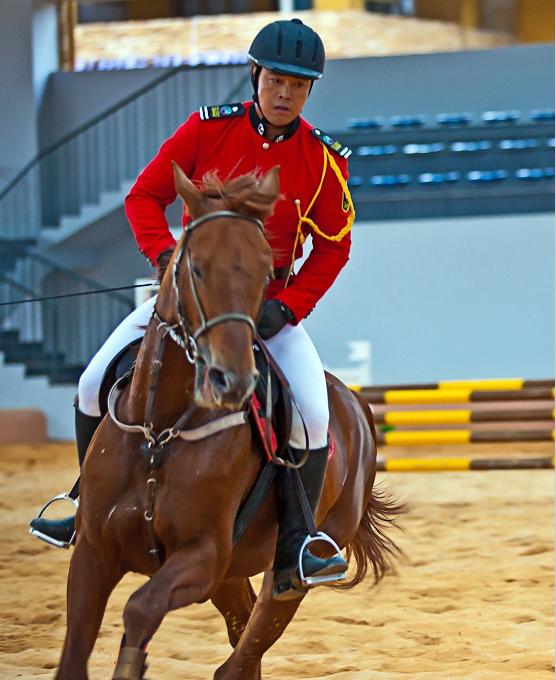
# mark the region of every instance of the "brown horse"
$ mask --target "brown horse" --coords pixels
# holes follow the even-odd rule
[[[57,680],[87,680],[87,662],[96,640],[109,595],[126,572],[135,571],[151,578],[129,598],[123,613],[125,633],[114,677],[120,680],[139,680],[144,677],[146,647],[168,611],[210,599],[225,619],[233,653],[215,673],[216,680],[260,680],[262,656],[282,634],[302,600],[279,602],[272,598],[272,569],[277,533],[277,509],[272,490],[238,544],[233,547],[232,530],[237,513],[252,488],[261,466],[262,447],[249,423],[236,424],[197,441],[183,441],[176,430],[196,428],[232,412],[242,411],[257,379],[252,349],[254,327],[274,261],[260,222],[270,214],[279,195],[277,167],[259,179],[253,173],[222,184],[210,177],[202,192],[175,166],[176,189],[188,206],[193,222],[183,235],[161,285],[154,316],[147,328],[131,383],[121,391],[116,416],[123,424],[143,426],[143,432],[123,431],[109,416],[104,419],[93,439],[82,470],[81,501],[77,517],[77,539],[68,575],[67,630]],[[401,508],[373,490],[376,465],[374,428],[369,407],[332,376],[327,376],[330,406],[330,431],[337,448],[329,463],[326,480],[316,519],[319,526],[356,560],[355,574],[342,588],[354,586],[362,580],[370,564],[377,582],[384,574],[398,549],[382,531]],[[265,571],[261,593],[255,595],[248,577]],[[152,435],[182,420],[188,425],[165,430],[165,446]],[[151,455],[163,453],[163,463],[157,468]]]

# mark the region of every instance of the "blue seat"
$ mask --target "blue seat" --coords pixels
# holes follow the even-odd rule
[[[555,111],[552,109],[545,109],[541,110],[537,109],[535,110],[531,110],[530,115],[531,120],[538,122],[555,122]]]
[[[441,113],[436,115],[436,121],[439,125],[448,126],[464,126],[470,124],[472,121],[473,117],[471,113]]]
[[[445,173],[422,173],[418,175],[418,181],[420,184],[431,185],[440,185],[446,183],[450,183],[457,182],[461,176],[459,172],[453,171]]]
[[[485,123],[489,124],[500,123],[512,123],[517,121],[520,117],[520,112],[516,110],[510,111],[487,111],[482,114],[482,119]]]
[[[544,171],[540,168],[521,168],[515,171],[515,175],[517,179],[526,180],[538,180],[544,178]]]
[[[471,171],[467,173],[467,179],[472,182],[484,182],[484,183],[501,181],[506,179],[510,176],[508,170],[498,169],[497,170],[479,171],[480,170]]]
[[[364,118],[350,118],[347,123],[347,127],[351,129],[376,129],[382,127],[384,124],[384,119],[376,117],[368,117]]]
[[[380,145],[364,146],[356,147],[355,151],[357,156],[380,156],[391,155],[397,153],[399,147],[389,144],[391,145]]]
[[[412,116],[406,115],[400,115],[396,116],[392,116],[390,119],[390,126],[398,128],[408,128],[421,127],[425,125],[426,121],[426,117],[423,115],[416,115]]]
[[[555,168],[553,167],[547,167],[543,170],[545,178],[554,178],[555,176]]]
[[[479,141],[465,141],[453,142],[450,146],[451,151],[458,153],[469,153],[490,150],[492,146],[491,142],[486,140],[481,140]]]
[[[360,176],[349,176],[347,183],[349,188],[357,188],[363,185],[364,181],[362,177]]]
[[[521,150],[535,148],[539,147],[539,140],[529,138],[531,139],[507,139],[501,140],[498,144],[499,148],[503,150]]]
[[[404,145],[402,149],[404,154],[411,155],[417,155],[415,154],[424,155],[438,153],[445,149],[445,144],[438,142],[439,143],[417,144],[414,143],[410,144]]]
[[[369,182],[371,186],[380,187],[390,187],[403,186],[409,184],[411,180],[410,176],[406,174],[402,174],[398,175],[375,175],[371,176]]]

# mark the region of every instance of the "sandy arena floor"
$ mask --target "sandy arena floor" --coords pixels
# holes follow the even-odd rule
[[[452,680],[548,680],[553,677],[553,471],[532,471],[397,474],[380,476],[411,506],[400,541],[409,559],[376,590],[368,582],[345,594],[320,588],[308,597],[288,630],[266,657],[263,677],[276,680],[330,678],[336,680]],[[0,593],[0,675],[4,680],[53,677],[64,635],[65,583],[69,554],[49,547],[27,534],[26,523],[44,499],[72,485],[76,472],[72,445],[47,444],[0,446],[1,514]],[[209,603],[169,614],[150,646],[148,678],[159,680],[207,680],[230,652],[222,619]],[[113,594],[90,666],[91,680],[110,679],[122,630],[120,613],[128,595],[144,581],[143,577],[129,576]],[[551,452],[550,444],[514,448],[511,455],[541,455]]]

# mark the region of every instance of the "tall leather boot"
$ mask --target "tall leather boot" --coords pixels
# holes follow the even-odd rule
[[[30,528],[52,539],[67,546],[71,541],[75,531],[75,516],[70,516],[59,520],[49,520],[41,517],[33,519],[30,523]],[[78,405],[75,405],[75,426],[76,434],[78,459],[80,468],[84,462],[88,447],[96,430],[102,419],[102,416],[98,417],[86,415],[79,410]],[[49,541],[47,537],[43,539]]]
[[[297,493],[293,470],[281,468],[277,477],[279,510],[279,527],[274,569],[274,598],[280,600],[299,599],[307,589],[301,584],[298,566],[300,549],[308,534],[308,530]],[[300,475],[313,516],[321,496],[325,477],[328,454],[328,446],[311,450],[306,462],[299,470]],[[340,577],[347,569],[347,562],[339,555],[324,559],[313,555],[308,546],[303,550],[302,561],[304,576],[322,576],[336,574]],[[304,451],[289,447],[294,461],[298,462],[302,458]]]

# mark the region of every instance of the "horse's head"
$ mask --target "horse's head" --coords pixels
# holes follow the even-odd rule
[[[192,219],[177,246],[160,291],[170,290],[174,308],[172,316],[177,320],[188,344],[186,352],[196,368],[195,400],[198,405],[210,408],[240,408],[252,393],[258,378],[252,348],[256,321],[261,309],[267,284],[272,275],[273,265],[272,251],[264,235],[263,222],[272,212],[279,195],[278,166],[261,177],[252,172],[222,184],[213,174],[204,177],[204,188],[200,191],[177,165],[173,163],[176,189],[187,205]]]

